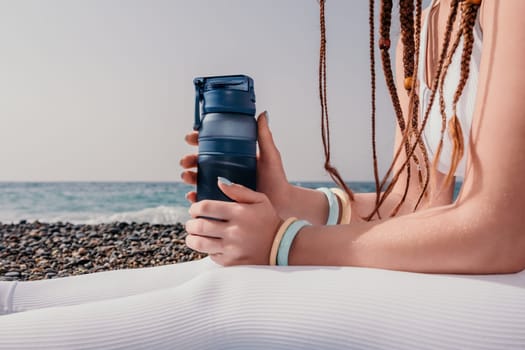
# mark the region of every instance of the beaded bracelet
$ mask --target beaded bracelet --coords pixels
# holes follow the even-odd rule
[[[299,231],[306,226],[312,225],[307,221],[303,220],[296,220],[289,225],[286,229],[282,238],[280,242],[277,254],[277,258],[276,263],[281,266],[288,266],[288,258],[290,249],[294,239]]]
[[[298,219],[294,217],[290,217],[283,222],[277,231],[276,235],[274,237],[273,243],[271,248],[269,260],[269,265],[273,265],[272,266],[276,265],[277,261],[277,255],[278,251],[282,238],[286,231],[289,226],[294,222],[298,220]]]
[[[341,204],[340,208],[341,210],[341,219],[339,220],[339,224],[349,224],[351,220],[352,212],[352,210],[350,200],[347,193],[341,189],[339,188],[331,188],[330,190],[338,197]]]
[[[336,225],[338,221],[339,217],[339,208],[338,201],[334,193],[327,188],[325,187],[320,187],[322,188],[317,188],[317,190],[323,192],[325,195],[328,201],[329,209],[329,213],[326,225]]]

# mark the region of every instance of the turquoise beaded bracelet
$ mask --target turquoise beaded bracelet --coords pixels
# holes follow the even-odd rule
[[[307,221],[303,220],[296,220],[288,226],[280,242],[277,254],[277,265],[284,266],[288,266],[288,258],[290,249],[294,239],[299,231],[306,226],[312,225]]]
[[[335,225],[338,223],[339,215],[339,205],[338,200],[334,193],[332,191],[325,187],[320,187],[322,188],[317,188],[317,190],[323,192],[325,195],[328,201],[329,207],[329,213],[326,225]]]

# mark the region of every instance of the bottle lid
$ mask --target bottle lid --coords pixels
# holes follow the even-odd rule
[[[195,105],[195,120],[194,129],[199,130],[201,122],[201,114],[214,113],[237,113],[255,116],[255,96],[253,79],[245,75],[230,75],[228,76],[221,76],[203,77],[195,78],[194,82],[196,94]]]

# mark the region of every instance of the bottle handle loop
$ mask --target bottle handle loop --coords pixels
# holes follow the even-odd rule
[[[196,131],[200,129],[201,125],[201,103],[203,99],[203,91],[204,81],[200,79],[196,79],[194,80],[195,90],[195,112],[193,129]]]

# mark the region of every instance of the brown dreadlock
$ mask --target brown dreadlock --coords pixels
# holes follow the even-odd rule
[[[443,96],[443,85],[453,55],[462,39],[464,44],[461,59],[461,76],[452,103],[453,115],[448,124],[448,131],[453,143],[452,162],[443,186],[448,186],[464,153],[464,141],[461,127],[457,114],[457,105],[467,81],[474,40],[473,30],[481,0],[452,0],[446,26],[445,34],[434,76],[430,86],[431,90],[430,101],[420,119],[419,110],[419,99],[416,86],[418,70],[419,60],[422,0],[399,0],[401,33],[403,48],[404,87],[410,99],[406,119],[403,113],[393,75],[391,58],[389,51],[391,46],[390,33],[392,14],[392,0],[380,0],[380,11],[379,46],[386,85],[390,94],[396,117],[402,136],[402,141],[395,153],[394,158],[383,179],[379,182],[376,148],[375,60],[374,49],[375,34],[374,29],[374,0],[369,1],[370,48],[372,142],[374,174],[376,189],[376,203],[374,209],[365,219],[370,221],[376,214],[379,218],[379,209],[393,189],[402,173],[406,173],[406,182],[402,198],[390,214],[394,216],[405,201],[410,183],[411,159],[418,170],[418,179],[421,191],[414,208],[416,210],[423,198],[429,194],[430,166],[428,154],[421,137],[438,91],[442,124],[440,141],[432,167],[434,171],[441,153],[446,125],[445,102]],[[319,69],[319,89],[321,106],[322,136],[325,155],[325,168],[337,184],[345,190],[353,201],[354,195],[342,179],[338,171],[330,163],[330,139],[326,93],[326,33],[324,9],[326,0],[319,0],[320,14],[321,39]],[[458,13],[461,8],[460,28],[450,48],[451,31]],[[393,169],[403,149],[406,157],[395,173]],[[423,159],[419,159],[415,152],[418,147]],[[384,188],[391,174],[391,182]],[[421,161],[424,165],[424,178],[422,172]]]
[[[324,167],[339,187],[342,187],[352,200],[354,199],[353,192],[348,187],[340,175],[337,169],[330,164],[330,139],[329,124],[327,100],[326,77],[326,32],[324,8],[325,0],[319,0],[320,8],[320,30],[321,34],[320,43],[319,78],[319,90],[321,109],[321,124],[322,138],[325,156],[325,162]]]

